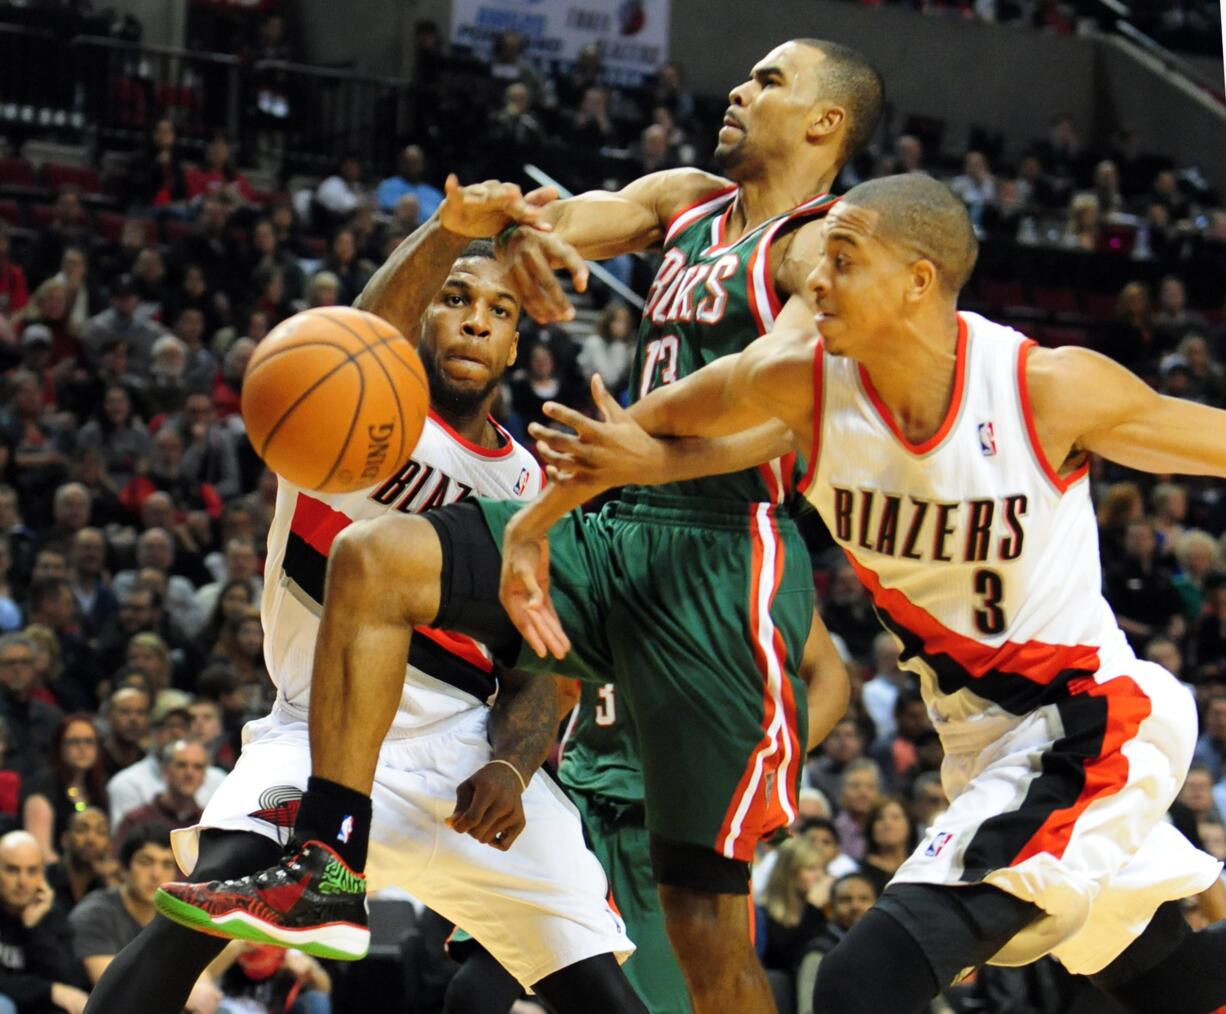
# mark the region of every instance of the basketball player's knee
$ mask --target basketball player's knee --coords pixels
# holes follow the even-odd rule
[[[436,556],[437,537],[428,523],[416,518],[387,516],[354,523],[342,530],[333,541],[328,562],[328,596],[355,604],[360,603],[365,615],[369,617],[385,609],[398,614],[412,609],[414,602],[398,602],[396,590],[409,592],[428,580],[429,561]],[[436,585],[438,580],[437,567],[433,576]],[[407,617],[417,623],[417,617]]]
[[[691,987],[700,992],[738,975],[745,965],[756,961],[746,926],[740,933],[729,915],[734,916],[746,903],[743,897],[665,887],[661,893],[665,913],[667,934],[682,964]]]

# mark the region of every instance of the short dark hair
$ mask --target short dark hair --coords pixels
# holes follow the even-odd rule
[[[946,185],[924,174],[908,173],[869,180],[852,188],[843,198],[846,203],[874,211],[879,215],[878,233],[884,240],[905,245],[935,265],[940,283],[947,292],[956,295],[970,278],[977,258],[978,244],[970,217],[964,204]]]
[[[883,75],[865,56],[853,48],[832,41],[810,38],[793,40],[801,45],[817,49],[826,57],[817,71],[825,96],[842,105],[847,113],[847,122],[843,158],[849,159],[867,144],[875,132],[882,116],[885,98],[885,85]]]
[[[30,613],[36,613],[45,602],[52,600],[66,588],[71,588],[69,581],[64,578],[40,578],[30,585],[28,601],[28,605]]]
[[[241,684],[238,675],[229,664],[224,663],[212,663],[206,666],[200,674],[195,687],[197,693],[200,697],[215,701],[219,701],[221,697],[238,689]]]
[[[803,820],[800,825],[798,831],[801,836],[812,830],[820,829],[828,832],[837,844],[841,844],[841,836],[836,826],[832,820],[822,817],[810,817]]]
[[[879,893],[873,881],[864,873],[858,871],[854,871],[845,874],[837,878],[830,887],[830,896],[832,899],[837,891],[846,883],[855,880],[859,880],[869,885],[873,889],[874,898]]]
[[[918,691],[909,688],[899,692],[896,697],[893,709],[893,714],[895,718],[899,717],[908,706],[918,703],[923,705],[924,703],[922,696]]]
[[[136,853],[142,848],[148,845],[156,845],[167,849],[171,849],[170,826],[161,822],[148,822],[135,825],[129,830],[119,845],[117,855],[121,868],[128,869]]]
[[[497,256],[495,246],[492,240],[486,239],[473,239],[461,252],[457,260],[473,258],[496,260]]]

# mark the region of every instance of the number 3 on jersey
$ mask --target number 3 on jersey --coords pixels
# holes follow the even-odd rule
[[[606,727],[613,726],[617,721],[615,690],[614,684],[608,683],[600,687],[598,694],[600,699],[595,709],[594,718],[595,724],[600,727]]]
[[[640,399],[656,386],[654,382],[658,366],[659,369],[659,386],[670,384],[677,379],[679,351],[679,341],[676,335],[668,335],[649,343],[644,350],[644,364],[641,376]]]

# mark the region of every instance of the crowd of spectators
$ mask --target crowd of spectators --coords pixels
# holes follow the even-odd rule
[[[251,186],[232,138],[212,136],[196,161],[185,155],[172,118],[157,122],[125,173],[129,201],[110,229],[77,186],[58,187],[36,229],[0,227],[0,832],[0,987],[20,1011],[79,1010],[90,981],[151,916],[151,885],[174,874],[167,829],[191,825],[237,755],[242,723],[268,709],[273,690],[262,656],[261,569],[277,484],[247,443],[238,409],[244,369],[257,343],[297,309],[351,301],[390,251],[440,204],[442,171],[431,139],[405,145],[392,165],[367,165],[355,154],[301,194],[261,193]],[[1068,116],[1055,116],[1049,134],[1028,145],[974,147],[952,162],[917,131],[890,137],[844,172],[839,187],[892,171],[930,172],[946,179],[967,205],[986,244],[1066,250],[1137,274],[1089,311],[1091,342],[1167,393],[1226,406],[1221,280],[1226,280],[1226,212],[1194,172],[1143,151],[1142,139],[1125,131],[1102,153],[1083,143]],[[810,542],[822,611],[854,674],[851,710],[807,763],[796,837],[764,853],[754,872],[762,954],[784,1014],[802,1010],[820,959],[861,915],[946,803],[938,774],[943,755],[912,676],[899,668],[897,643],[881,631],[864,588],[819,530]],[[1218,856],[1226,852],[1226,485],[1206,480],[1143,477],[1097,460],[1092,467],[1108,599],[1137,651],[1167,667],[1195,692],[1204,721],[1196,765],[1173,817]],[[538,69],[512,32],[500,38],[490,70],[505,98],[491,113],[486,149],[509,158],[548,139],[584,152],[629,151],[634,172],[704,161],[710,142],[679,68],[667,64],[647,87],[625,90],[607,84],[595,49],[561,75]],[[523,327],[519,368],[505,383],[498,412],[519,435],[550,398],[583,406],[591,373],[625,397],[637,326],[631,309],[600,292],[590,325]],[[192,1010],[213,1012],[226,994],[268,1005],[294,987],[302,1011],[325,1009],[329,974],[309,960],[234,949],[197,985]],[[988,997],[1074,995],[1080,987],[1053,966],[1024,976],[992,971],[943,1001],[969,1011]],[[1211,302],[1197,283],[1207,264],[1219,271]],[[632,283],[652,275],[651,257],[622,271]]]

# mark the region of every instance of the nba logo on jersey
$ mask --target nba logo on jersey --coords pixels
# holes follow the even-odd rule
[[[978,433],[981,452],[985,456],[992,456],[996,454],[997,450],[994,432],[994,425],[992,421],[989,421],[978,424]]]
[[[524,467],[521,471],[518,479],[513,488],[514,495],[518,497],[523,495],[527,487],[531,477],[529,470]]]
[[[926,848],[924,854],[928,857],[937,857],[953,837],[953,834],[948,832],[941,832],[936,835]]]

